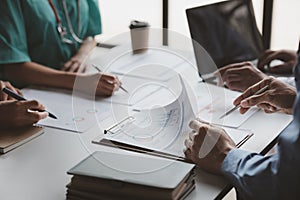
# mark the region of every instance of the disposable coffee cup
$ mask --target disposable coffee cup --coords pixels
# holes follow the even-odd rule
[[[147,50],[148,49],[149,33],[149,24],[146,22],[139,21],[135,20],[132,20],[129,27],[130,28],[131,36],[131,41],[133,53],[141,53]]]

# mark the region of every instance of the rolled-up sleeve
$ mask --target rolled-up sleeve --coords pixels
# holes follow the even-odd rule
[[[86,34],[86,38],[88,36],[94,36],[102,33],[102,30],[101,17],[98,4],[98,1],[94,0],[87,0],[87,1],[89,8],[89,17],[87,30]]]

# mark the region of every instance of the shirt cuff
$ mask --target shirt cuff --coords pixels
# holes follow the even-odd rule
[[[227,177],[228,177],[232,178],[236,173],[239,166],[240,161],[251,155],[252,153],[249,152],[244,150],[238,149],[233,149],[228,153],[223,162],[221,169],[222,173]]]

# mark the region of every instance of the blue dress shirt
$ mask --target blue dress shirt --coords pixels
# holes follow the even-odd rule
[[[226,157],[222,166],[222,171],[224,175],[236,188],[240,197],[244,199],[273,199],[271,200],[280,199],[300,199],[300,139],[299,135],[300,121],[300,56],[298,52],[298,63],[294,71],[297,90],[297,96],[294,105],[294,119],[290,125],[280,134],[278,141],[278,153],[271,156],[264,156],[237,149],[231,150]]]

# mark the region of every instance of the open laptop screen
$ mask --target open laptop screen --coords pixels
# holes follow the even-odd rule
[[[203,51],[202,47],[208,52],[218,68],[234,62],[257,59],[259,55],[263,50],[262,37],[257,27],[251,0],[231,0],[214,4],[188,9],[186,11],[191,36],[194,41],[194,50],[198,67],[199,73],[203,75],[214,71],[215,67],[201,65],[201,51]]]

